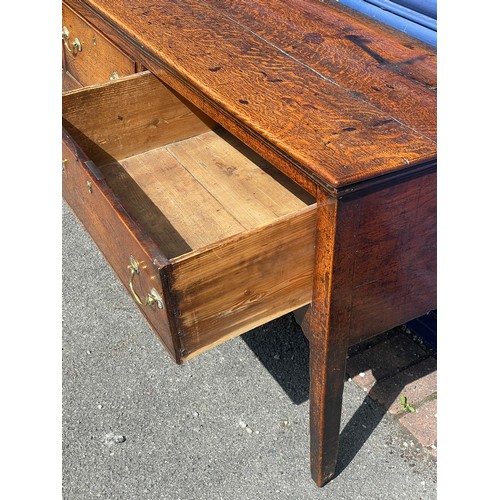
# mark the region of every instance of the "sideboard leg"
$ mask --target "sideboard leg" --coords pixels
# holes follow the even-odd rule
[[[313,348],[311,350],[310,370],[311,374],[310,401],[310,452],[311,474],[314,481],[320,487],[334,477],[336,463],[337,461],[341,418],[342,400],[347,349],[343,348],[333,349]]]
[[[310,349],[310,458],[312,478],[318,486],[322,486],[334,477],[338,451],[343,391],[348,346],[351,304],[351,287],[354,261],[352,249],[359,218],[358,201],[343,202],[324,195],[318,198],[318,215],[316,245],[316,259],[312,305],[308,315],[308,322]]]

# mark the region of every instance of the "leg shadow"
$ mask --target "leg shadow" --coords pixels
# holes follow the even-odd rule
[[[309,343],[292,314],[288,314],[241,336],[243,340],[280,386],[294,404],[299,405],[309,400]],[[365,444],[394,403],[399,404],[399,398],[405,387],[435,370],[435,363],[430,362],[422,363],[425,359],[433,360],[432,352],[417,359],[414,365],[407,366],[400,372],[398,377],[394,377],[397,370],[388,373],[385,366],[383,373],[368,362],[360,367],[360,371],[372,372],[376,382],[371,388],[358,408],[342,430],[339,439],[339,452],[335,477],[342,473]],[[358,353],[367,347],[371,348],[380,343],[394,341],[393,332],[386,332],[363,343],[352,347],[349,353]]]
[[[436,371],[436,359],[429,353],[417,358],[414,363],[389,373],[384,369],[382,373],[378,374],[379,370],[367,364],[360,371],[367,371],[371,370],[376,381],[367,394],[362,403],[341,432],[339,440],[339,452],[335,474],[335,478],[345,469],[364,445],[391,407],[393,415],[404,413],[404,409],[400,404],[400,398],[404,393],[405,389],[417,383],[419,379]],[[416,405],[425,401],[425,397],[422,401],[409,401]],[[396,341],[395,338],[388,338],[386,342]]]

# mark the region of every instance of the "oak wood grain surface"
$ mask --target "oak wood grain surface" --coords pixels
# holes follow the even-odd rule
[[[436,55],[430,47],[415,40],[410,43],[395,30],[378,26],[377,30],[361,23],[354,15],[339,7],[336,11],[335,24],[330,19],[332,9],[311,0],[296,0],[285,2],[278,0],[206,0],[239,23],[251,25],[252,31],[298,60],[307,62],[310,67],[359,98],[390,114],[396,119],[432,139],[436,139],[436,76],[435,67]],[[395,44],[393,39],[400,40],[400,44]]]
[[[350,343],[354,344],[422,315],[435,308],[437,301],[437,201],[436,192],[437,174],[434,172],[368,193],[359,201],[359,224],[353,228],[356,238],[351,250],[355,256],[354,261],[355,272],[352,281],[352,295],[350,331]]]
[[[435,120],[429,119],[435,112],[435,53],[433,49],[402,35],[386,37],[370,28],[371,22],[361,23],[358,16],[346,15],[346,10],[314,2],[309,7],[299,0],[283,1],[275,0],[267,6],[256,2],[241,10],[238,1],[230,9],[225,3],[200,0],[140,1],[69,0],[71,6],[86,13],[118,45],[122,43],[135,51],[136,59],[149,60],[163,70],[159,76],[187,92],[195,92],[207,102],[207,113],[251,131],[256,140],[252,147],[275,153],[297,171],[330,191],[396,171],[409,170],[436,157]],[[307,12],[305,16],[291,14],[286,18],[286,35],[280,35],[277,29],[259,26],[258,11],[262,8],[273,17],[284,10]],[[326,27],[337,36],[320,43]],[[351,72],[345,63],[351,59],[356,62]],[[316,30],[309,31],[310,22]],[[296,45],[290,37],[297,37]]]

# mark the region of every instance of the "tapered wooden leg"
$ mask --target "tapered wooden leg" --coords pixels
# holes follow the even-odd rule
[[[330,349],[312,345],[310,366],[311,378],[315,382],[311,382],[310,403],[310,452],[311,474],[314,481],[320,487],[333,478],[338,454],[338,450],[345,368],[347,349],[340,347]]]
[[[307,318],[310,346],[310,456],[312,477],[318,486],[322,486],[334,476],[338,452],[339,437],[343,391],[349,335],[351,296],[351,288],[353,269],[352,242],[358,222],[358,205],[356,201],[345,203],[322,195],[318,200],[318,221],[316,243],[316,265],[313,292],[313,301]]]

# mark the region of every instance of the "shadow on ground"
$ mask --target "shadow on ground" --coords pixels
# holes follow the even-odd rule
[[[293,314],[288,314],[241,336],[243,340],[280,386],[294,404],[299,405],[309,400],[309,344],[300,327],[295,320]],[[383,418],[392,402],[396,400],[404,386],[395,385],[389,394],[388,403],[384,405],[378,404],[373,396],[377,390],[377,384],[384,380],[382,376],[377,379],[377,371],[373,366],[363,366],[364,371],[372,370],[377,382],[367,394],[363,402],[344,427],[340,435],[339,453],[336,471],[336,477],[346,468],[369,438]],[[357,345],[350,349],[350,355],[355,354],[380,342],[390,339],[396,334],[396,329],[380,335],[362,344]],[[417,380],[426,373],[416,373],[413,378],[409,377],[404,384]]]

